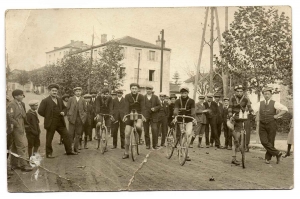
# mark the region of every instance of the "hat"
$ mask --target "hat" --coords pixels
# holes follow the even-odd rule
[[[116,95],[118,94],[114,91],[111,91],[111,95]]]
[[[48,87],[49,91],[50,90],[53,88],[59,89],[59,85],[54,83],[52,85],[51,83]]]
[[[244,90],[244,87],[241,85],[237,85],[239,86],[235,86],[234,90],[237,91],[235,90],[240,89]]]
[[[101,92],[104,94],[105,93],[109,93],[109,90],[106,88],[104,88],[104,90],[103,88]]]
[[[25,97],[25,96],[22,90],[17,89],[13,91],[12,94],[13,97],[17,96],[22,95]]]
[[[199,95],[198,99],[204,99],[206,97],[203,95]]]
[[[135,83],[131,83],[130,86],[130,88],[134,86],[138,86],[136,87],[140,88],[139,84]]]
[[[64,94],[62,97],[62,100],[65,100],[65,98],[69,98],[70,96],[68,94]]]
[[[214,95],[212,93],[208,93],[207,96],[207,97],[212,98]]]
[[[165,95],[165,99],[170,99],[169,96]]]
[[[271,87],[265,87],[267,88],[263,88],[262,93],[267,92],[265,91],[270,91],[272,94],[273,88]]]
[[[148,89],[153,89],[153,86],[149,84],[150,85],[146,85],[145,88]]]
[[[75,92],[77,90],[81,90],[82,92],[82,88],[80,87],[76,87],[72,90]]]
[[[31,106],[38,105],[39,101],[37,100],[30,100],[28,104],[30,105],[28,106]]]
[[[223,101],[229,101],[229,99],[230,98],[227,97],[223,98]]]
[[[116,93],[120,93],[123,94],[123,90],[120,89],[116,91]]]
[[[159,96],[167,97],[166,96],[166,94],[162,93],[160,93]]]
[[[216,93],[215,92],[214,97],[221,97],[221,94],[220,93]]]
[[[170,99],[174,98],[177,99],[177,96],[175,94],[171,94],[170,97]]]
[[[88,94],[86,94],[83,96],[85,98],[83,99],[92,98],[92,95]]]
[[[180,88],[179,92],[181,92],[185,91],[189,92],[189,88],[187,87],[184,87]]]

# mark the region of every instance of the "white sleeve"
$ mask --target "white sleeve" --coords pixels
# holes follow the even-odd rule
[[[253,110],[254,114],[255,114],[259,111],[260,107],[260,102],[256,103],[251,105],[251,106]]]
[[[288,108],[280,103],[279,102],[275,102],[274,107],[276,110],[284,111],[288,111]]]

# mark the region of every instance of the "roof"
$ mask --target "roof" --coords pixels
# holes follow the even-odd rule
[[[75,41],[71,40],[71,43],[68,44],[61,47],[54,47],[54,50],[46,52],[46,53],[55,52],[55,51],[67,48],[74,48],[79,50],[87,48],[91,47],[90,46],[84,43],[82,42],[84,41]]]
[[[92,49],[100,47],[105,46],[111,42],[113,41],[117,42],[121,45],[128,46],[139,47],[143,48],[158,49],[160,50],[161,48],[160,46],[147,42],[135,38],[128,36],[127,36],[117,39],[106,42],[99,45],[93,46]],[[73,54],[75,54],[86,51],[91,50],[91,47],[84,49],[73,52]],[[164,48],[164,50],[169,51],[171,51],[172,50],[168,48]]]
[[[200,74],[199,78],[200,80],[198,81],[204,81],[205,79],[205,78],[209,77],[209,73],[202,73],[204,74]],[[193,76],[183,82],[187,83],[194,83],[195,81],[195,75]]]

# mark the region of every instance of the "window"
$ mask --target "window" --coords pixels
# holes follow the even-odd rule
[[[140,61],[142,57],[142,50],[140,49],[135,49],[135,58],[137,61],[140,53]]]
[[[155,70],[149,70],[149,81],[154,81],[155,79]]]
[[[149,51],[149,60],[151,61],[155,61],[155,51]]]

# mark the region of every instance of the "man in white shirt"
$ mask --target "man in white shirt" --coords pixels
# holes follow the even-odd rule
[[[287,107],[273,100],[271,100],[272,94],[272,88],[268,87],[268,88],[263,89],[263,93],[265,100],[257,103],[252,106],[254,113],[258,112],[259,116],[259,134],[261,142],[261,143],[267,151],[265,155],[265,160],[266,164],[270,164],[270,159],[271,161],[272,156],[276,156],[277,160],[277,164],[278,164],[282,155],[282,152],[281,152],[274,147],[275,138],[277,129],[276,120],[277,119],[279,118],[288,111]],[[278,114],[275,112],[279,111],[279,113]]]

